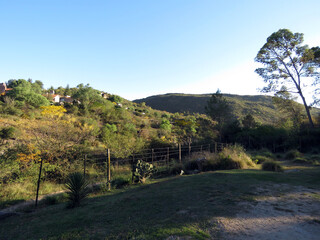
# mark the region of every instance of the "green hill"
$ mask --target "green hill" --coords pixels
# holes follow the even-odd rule
[[[264,123],[272,124],[279,120],[279,113],[274,105],[273,105],[271,96],[257,95],[243,95],[223,94],[223,95],[231,105],[233,111],[233,115],[237,118],[241,119],[247,114],[252,114],[257,121]],[[205,113],[205,107],[208,101],[212,94],[186,94],[170,93],[168,94],[151,96],[146,98],[134,100],[134,102],[138,103],[145,102],[149,106],[155,109],[167,111],[173,113],[177,112],[200,113]],[[313,109],[313,114],[316,115],[320,114],[320,109]]]

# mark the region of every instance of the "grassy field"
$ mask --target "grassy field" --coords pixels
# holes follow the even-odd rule
[[[154,180],[145,185],[133,185],[126,189],[116,190],[112,192],[99,195],[93,195],[83,203],[81,207],[73,209],[67,209],[65,203],[41,207],[36,210],[31,209],[18,216],[10,217],[1,221],[0,228],[0,239],[140,239],[166,239],[170,236],[188,236],[192,239],[207,239],[211,237],[219,237],[219,230],[212,219],[219,216],[230,217],[234,216],[238,210],[237,203],[241,201],[254,201],[254,187],[268,183],[285,183],[293,185],[301,185],[319,190],[320,178],[320,167],[300,167],[299,171],[293,171],[281,173],[269,172],[258,170],[233,170],[212,172]]]

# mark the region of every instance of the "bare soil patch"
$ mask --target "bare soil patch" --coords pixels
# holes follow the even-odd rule
[[[254,192],[255,197],[253,201],[240,202],[239,206],[241,210],[233,218],[221,217],[214,219],[221,231],[221,235],[222,239],[231,240],[235,239],[239,240],[244,239],[249,240],[253,239],[266,240],[283,239],[298,240],[302,239],[309,240],[313,240],[320,239],[320,191],[300,186],[295,186],[284,184],[267,184],[256,188]]]

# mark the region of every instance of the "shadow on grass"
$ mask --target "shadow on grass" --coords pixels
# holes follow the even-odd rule
[[[191,236],[197,239],[205,239],[217,233],[210,231],[217,226],[210,220],[215,217],[233,217],[239,208],[237,203],[244,201],[251,201],[254,197],[253,190],[257,185],[266,182],[281,182],[291,184],[298,184],[315,185],[307,181],[314,180],[315,184],[319,184],[319,169],[304,172],[294,173],[276,173],[257,170],[239,170],[221,171],[162,179],[150,184],[116,191],[105,195],[89,198],[81,207],[73,209],[66,209],[64,204],[47,207],[34,212],[17,217],[12,217],[1,222],[0,231],[0,238],[11,239],[121,239],[163,239],[171,235],[178,235]]]
[[[20,203],[25,202],[25,199],[14,199],[16,200],[12,200],[0,201],[0,210],[12,206]]]

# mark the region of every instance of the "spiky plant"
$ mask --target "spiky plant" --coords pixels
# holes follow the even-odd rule
[[[141,183],[145,183],[146,179],[150,177],[154,172],[154,170],[155,170],[153,165],[149,163],[145,162],[141,160],[137,160],[139,161],[137,162],[134,174],[135,178]]]
[[[89,192],[88,183],[82,173],[76,172],[68,175],[65,185],[68,191],[69,207],[75,208],[74,207],[79,207],[81,200],[82,200],[88,196]]]

